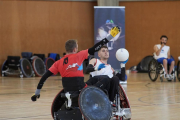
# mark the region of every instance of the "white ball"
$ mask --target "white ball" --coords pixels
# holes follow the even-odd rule
[[[180,55],[178,58],[179,62],[180,60]]]
[[[126,49],[122,48],[121,48],[117,50],[116,53],[116,57],[118,61],[123,62],[127,61],[129,57],[129,53]]]

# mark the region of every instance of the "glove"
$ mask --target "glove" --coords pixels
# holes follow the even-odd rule
[[[101,69],[106,67],[104,63],[100,64],[96,69],[95,67],[96,72],[97,70],[101,70]]]
[[[39,95],[35,95],[35,93],[31,98],[32,101],[36,101],[37,97],[39,100],[40,96],[40,93]]]
[[[42,89],[36,89],[35,94],[33,94],[33,96],[31,98],[32,101],[36,101],[37,98],[40,98],[40,90]]]
[[[110,32],[110,34],[114,37],[119,33],[120,33],[121,30],[120,29],[117,25],[116,27],[113,27]]]

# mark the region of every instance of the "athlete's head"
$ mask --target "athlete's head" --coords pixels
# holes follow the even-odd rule
[[[66,40],[65,46],[66,52],[69,53],[77,53],[78,51],[78,47],[77,40],[68,40],[67,42]]]
[[[109,57],[109,53],[108,48],[107,46],[102,46],[100,50],[98,52],[98,56],[99,56],[101,60],[106,59],[110,58]]]
[[[165,35],[162,35],[160,38],[161,44],[166,44],[168,39],[169,38]]]

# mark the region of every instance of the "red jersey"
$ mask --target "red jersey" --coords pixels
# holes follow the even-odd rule
[[[61,75],[63,77],[84,77],[83,70],[83,64],[82,64],[84,60],[88,58],[88,48],[87,50],[83,50],[75,54],[70,54],[66,55],[62,58],[54,63],[49,69],[49,71],[51,71],[55,76],[59,71]]]

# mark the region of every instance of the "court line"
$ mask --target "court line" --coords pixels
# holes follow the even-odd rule
[[[17,119],[30,118],[35,118],[45,116],[50,116],[52,114],[48,114],[44,115],[32,116],[21,117],[13,118],[1,118],[1,120],[8,120]],[[43,119],[44,119],[44,118],[43,117]]]

